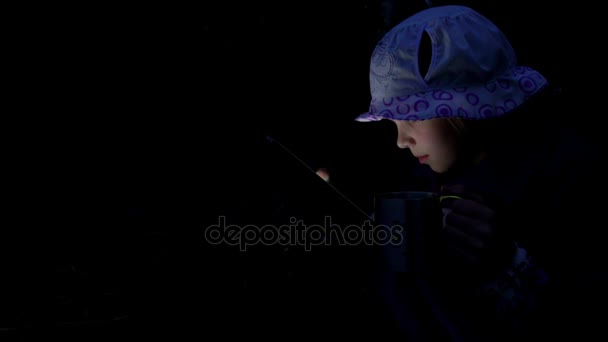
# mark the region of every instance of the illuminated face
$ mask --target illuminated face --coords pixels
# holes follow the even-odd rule
[[[409,148],[411,152],[422,164],[427,164],[434,171],[438,173],[444,173],[456,162],[458,155],[458,141],[456,133],[445,119],[434,119],[414,121],[400,120],[391,120],[396,124],[398,132],[397,145],[401,148]]]

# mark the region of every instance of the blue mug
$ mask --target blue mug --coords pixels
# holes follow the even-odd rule
[[[397,244],[388,244],[382,247],[380,260],[382,268],[391,272],[406,273],[421,273],[426,269],[428,254],[432,249],[433,241],[436,235],[441,230],[443,217],[440,205],[441,197],[437,193],[418,191],[404,191],[400,192],[389,192],[377,194],[374,198],[374,220],[377,226],[394,232],[400,229],[403,235]]]

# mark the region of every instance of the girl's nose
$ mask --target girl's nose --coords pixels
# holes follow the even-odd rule
[[[409,135],[401,131],[398,133],[397,142],[397,146],[402,149],[409,148],[413,147],[415,144],[415,140]]]

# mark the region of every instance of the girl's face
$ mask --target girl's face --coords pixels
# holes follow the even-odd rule
[[[446,119],[435,119],[415,121],[397,120],[391,120],[396,124],[398,132],[397,145],[401,148],[409,148],[412,154],[418,159],[420,163],[427,164],[434,171],[438,173],[444,173],[454,164],[457,158],[458,146],[458,140],[455,131],[449,124]]]

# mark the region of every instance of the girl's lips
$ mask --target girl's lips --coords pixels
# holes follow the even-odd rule
[[[426,162],[427,161],[429,156],[428,155],[425,155],[418,157],[419,162],[422,163]]]

